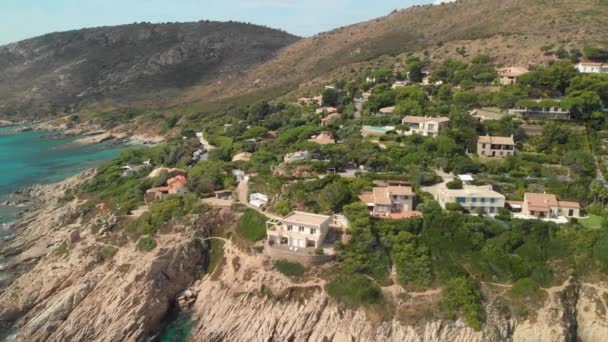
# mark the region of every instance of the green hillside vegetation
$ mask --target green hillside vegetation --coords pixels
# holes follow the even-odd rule
[[[149,211],[136,219],[120,218],[116,231],[135,241],[150,239],[206,210],[199,200],[221,189],[232,190],[236,185],[231,172],[238,169],[250,174],[250,192],[262,192],[272,198],[270,210],[283,215],[294,209],[323,214],[342,213],[349,219],[350,244],[336,243],[337,259],[325,289],[334,299],[350,307],[388,305],[379,287],[395,282],[409,292],[442,287],[444,300],[433,310],[450,320],[462,316],[472,328],[480,330],[484,322],[482,282],[513,286],[505,298],[507,311],[522,318],[544,297],[544,288],[559,284],[572,275],[580,279],[608,270],[608,191],[601,177],[608,167],[608,125],[605,106],[608,100],[608,75],[579,74],[572,64],[572,52],[562,58],[533,68],[514,85],[502,86],[496,83],[495,57],[486,54],[433,61],[431,55],[381,59],[372,67],[363,67],[331,81],[334,89],[323,91],[323,102],[336,107],[341,116],[327,126],[320,126],[324,113],[317,114],[318,105],[301,105],[283,98],[222,107],[212,112],[194,110],[169,123],[174,133],[165,145],[124,152],[119,158],[101,167],[95,177],[80,188],[76,195],[88,200],[83,207],[94,212],[102,202],[115,214],[125,215],[142,205],[145,191],[164,182],[163,177],[148,179],[149,169],[123,177],[120,167],[125,164],[137,164],[149,159],[154,166],[181,167],[188,171],[189,196],[169,198],[149,206]],[[482,211],[469,214],[462,206],[449,206],[446,212],[421,187],[442,182],[436,171],[474,175],[475,185],[491,185],[510,200],[522,200],[525,192],[546,192],[556,194],[560,200],[581,202],[584,212],[593,214],[593,225],[573,219],[564,224],[515,219],[506,208],[493,218]],[[372,189],[374,180],[408,180],[416,191],[423,218],[389,221],[370,218],[368,209],[357,196]],[[473,109],[491,107],[497,112],[517,106],[537,106],[558,105],[571,111],[573,120],[553,121],[505,115],[481,121],[468,114]],[[408,129],[400,123],[404,115],[448,116],[451,124],[436,137],[400,135],[397,131]],[[500,160],[484,160],[475,155],[479,135],[514,136],[518,153]],[[236,233],[252,242],[265,239],[266,217],[254,210],[246,210],[236,225]],[[214,147],[206,161],[192,162],[192,153],[200,147],[195,133],[202,132]],[[362,125],[393,126],[397,129],[379,137],[361,137]],[[487,5],[486,0],[468,1],[443,6],[441,11],[471,10],[471,4]],[[311,158],[287,164],[282,161],[285,154],[305,150]],[[308,140],[323,131],[340,143],[321,145]],[[300,276],[300,267],[280,263],[275,267],[285,274]],[[397,19],[408,13],[433,14],[437,7],[424,7],[392,15]],[[371,94],[357,116],[355,100],[370,90]],[[241,151],[253,154],[250,161],[232,162],[232,157]],[[430,70],[430,85],[421,84],[422,70]],[[380,108],[396,106],[393,114],[379,114]],[[410,84],[392,88],[393,82],[411,80]],[[357,171],[350,177],[340,177],[340,171]],[[455,37],[465,33],[456,31],[443,37]],[[459,182],[450,182],[450,188],[463,187]],[[556,1],[556,12],[562,11],[562,2]],[[545,48],[547,53],[556,50],[554,46]],[[530,1],[512,1],[518,6]],[[151,242],[140,249],[151,250]],[[513,4],[499,4],[512,9]],[[326,38],[316,37],[319,44]],[[390,276],[394,267],[397,277]]]

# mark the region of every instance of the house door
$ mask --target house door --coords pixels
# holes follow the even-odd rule
[[[306,243],[305,239],[292,239],[292,245],[293,247],[304,248],[306,247]]]

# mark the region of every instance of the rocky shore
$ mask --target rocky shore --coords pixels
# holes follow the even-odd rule
[[[0,254],[9,260],[3,267],[14,274],[7,287],[0,290],[0,337],[12,341],[144,341],[159,335],[173,312],[179,311],[191,317],[194,325],[190,341],[444,341],[449,342],[492,341],[604,341],[608,333],[608,286],[600,282],[580,282],[569,278],[563,285],[546,290],[546,301],[527,319],[516,319],[501,312],[497,300],[508,289],[490,284],[483,285],[486,296],[486,322],[482,331],[474,331],[462,321],[452,321],[427,313],[441,298],[441,291],[433,290],[401,296],[402,290],[397,284],[382,288],[388,304],[395,311],[387,317],[368,309],[352,310],[336,303],[324,290],[325,280],[313,276],[297,282],[277,272],[263,255],[242,248],[224,239],[223,256],[211,274],[202,272],[209,261],[208,238],[214,229],[234,225],[236,216],[228,209],[213,209],[201,214],[188,225],[176,227],[157,236],[157,248],[147,253],[138,250],[135,243],[125,238],[121,231],[109,226],[102,234],[98,224],[112,220],[108,211],[89,212],[82,209],[80,201],[64,194],[94,175],[94,169],[56,184],[32,187],[23,192],[31,204],[14,227],[15,238],[0,246]]]
[[[157,135],[130,131],[121,127],[114,128],[109,130],[92,123],[74,123],[63,120],[53,120],[51,121],[39,122],[32,125],[32,129],[44,131],[52,131],[61,136],[69,136],[80,137],[73,143],[82,144],[96,144],[106,142],[112,142],[116,144],[151,145],[157,144],[166,141],[164,137]]]

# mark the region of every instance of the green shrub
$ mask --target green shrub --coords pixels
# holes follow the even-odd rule
[[[446,206],[446,210],[450,211],[459,212],[463,212],[464,210],[464,209],[461,204],[457,203],[446,203],[445,208]]]
[[[281,200],[277,202],[274,208],[274,211],[278,214],[282,216],[288,215],[291,211],[291,207],[289,201],[287,200]]]
[[[102,263],[112,259],[117,252],[118,252],[118,248],[115,247],[110,245],[105,245],[99,247],[97,255],[97,261],[98,263]]]
[[[302,264],[289,262],[285,260],[279,260],[274,263],[275,268],[280,272],[285,275],[291,277],[301,277],[305,272],[304,266],[300,265]]]
[[[354,307],[365,305],[376,304],[382,302],[382,295],[381,290],[366,277],[361,275],[340,275],[327,284],[326,289],[329,295],[341,302]]]
[[[445,184],[448,189],[462,189],[463,187],[463,183],[459,178],[455,178],[455,179]]]
[[[448,280],[444,285],[443,290],[443,300],[441,304],[442,311],[451,319],[455,319],[460,313],[469,325],[478,332],[481,328],[483,317],[482,296],[476,284],[468,278],[459,277]]]
[[[148,252],[156,248],[157,244],[154,238],[149,236],[144,236],[140,237],[137,243],[137,249],[144,252]]]
[[[162,201],[150,205],[149,210],[138,218],[127,225],[126,230],[130,237],[134,240],[143,235],[148,235],[152,236],[164,225],[174,220],[183,218],[185,216],[201,209],[200,201],[192,193],[182,197],[171,196]]]
[[[258,241],[264,239],[266,236],[266,222],[268,219],[263,215],[252,209],[247,209],[240,219],[237,225],[237,232],[242,236],[247,239],[251,241]]]
[[[523,278],[516,281],[513,285],[511,289],[511,294],[514,298],[523,299],[527,299],[538,298],[540,295],[540,285],[534,280],[530,278]]]

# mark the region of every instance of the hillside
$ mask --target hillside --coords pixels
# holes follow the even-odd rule
[[[36,117],[69,111],[95,101],[106,100],[127,104],[145,94],[163,92],[221,79],[237,74],[256,64],[270,59],[277,50],[298,40],[295,36],[277,30],[241,23],[223,23],[203,21],[195,23],[173,24],[140,24],[95,28],[51,34],[0,47],[0,113],[6,115]]]
[[[419,6],[393,12],[387,16],[302,39],[283,32],[246,24],[207,22],[162,25],[142,24],[99,28],[50,34],[0,48],[0,114],[32,118],[90,109],[94,112],[119,107],[132,107],[169,110],[177,114],[215,110],[232,104],[274,99],[289,94],[291,98],[304,94],[314,94],[323,84],[340,79],[348,79],[378,64],[396,63],[410,54],[422,56],[434,63],[447,58],[468,59],[480,53],[488,54],[496,65],[531,65],[555,59],[543,53],[542,48],[550,46],[567,49],[607,44],[608,5],[605,0],[515,0],[509,1],[487,0],[461,0],[450,4]]]
[[[456,51],[457,47],[465,47],[469,58],[481,52],[490,55],[497,64],[532,64],[547,61],[540,48],[549,45],[562,46],[566,49],[608,43],[608,27],[604,24],[608,19],[608,2],[600,0],[513,0],[509,1],[489,0],[461,0],[450,4],[419,6],[394,12],[385,17],[357,24],[301,40],[282,50],[278,56],[256,68],[244,78],[228,84],[203,86],[192,89],[180,102],[195,102],[212,97],[219,98],[239,95],[248,92],[261,94],[275,96],[286,93],[298,87],[305,88],[310,81],[325,82],[361,66],[356,63],[369,61],[381,56],[426,52],[433,63],[449,57],[462,58]]]

